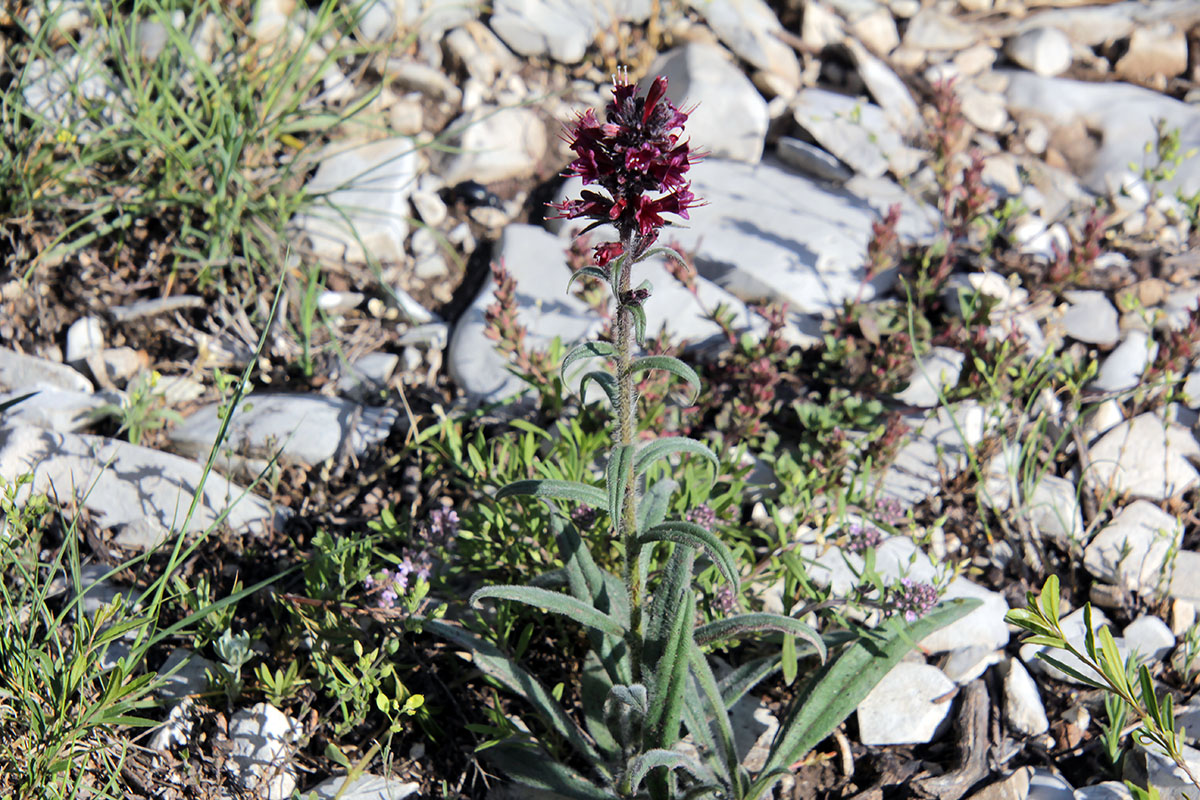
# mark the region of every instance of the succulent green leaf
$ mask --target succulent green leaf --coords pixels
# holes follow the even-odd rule
[[[689,756],[674,750],[656,748],[647,751],[636,757],[632,762],[623,788],[625,793],[631,796],[636,794],[647,774],[653,769],[662,768],[669,770],[683,769],[698,780],[712,780],[711,773]]]
[[[639,372],[658,369],[669,372],[686,381],[689,385],[693,393],[688,402],[694,402],[701,390],[700,378],[694,369],[675,357],[658,355],[660,356],[645,356],[637,359],[629,366],[633,375]]]
[[[814,674],[805,687],[797,693],[797,698],[774,741],[764,769],[765,773],[794,764],[837,727],[915,644],[933,632],[959,619],[980,605],[980,601],[972,598],[960,598],[942,602],[929,613],[908,624],[899,615],[886,620],[874,631],[865,631],[837,657],[830,660]]]
[[[585,277],[591,277],[608,283],[610,276],[607,271],[593,265],[589,265],[573,272],[568,281],[567,291],[569,292],[572,286],[576,280]]]
[[[826,658],[826,647],[821,637],[813,628],[794,618],[772,613],[763,612],[736,615],[719,619],[699,627],[695,632],[695,638],[698,644],[705,644],[763,631],[779,632],[805,640],[810,644],[823,662]]]
[[[618,406],[618,386],[616,378],[610,373],[604,370],[591,370],[581,378],[579,386],[579,396],[586,401],[588,381],[593,381],[604,391],[613,409]]]
[[[525,698],[548,726],[555,731],[608,778],[607,770],[602,766],[602,757],[583,732],[563,710],[553,696],[537,679],[506,656],[494,645],[463,629],[440,620],[426,618],[421,620],[423,629],[468,651],[473,664],[485,674],[520,696]]]
[[[609,615],[601,612],[592,606],[570,595],[536,587],[512,585],[485,586],[470,597],[470,605],[477,606],[483,599],[501,599],[519,602],[569,617],[582,625],[596,629],[614,636],[623,636],[626,632],[624,627]]]
[[[612,800],[613,792],[595,784],[574,770],[556,760],[544,751],[526,746],[501,744],[483,751],[484,757],[493,762],[510,778],[516,783],[553,793],[574,800]]]
[[[676,453],[683,453],[699,455],[703,456],[711,461],[716,469],[720,469],[720,460],[707,445],[697,440],[682,436],[660,438],[644,446],[637,454],[634,465],[635,475],[643,475],[653,463]]]
[[[560,370],[565,382],[568,368],[577,361],[590,358],[606,358],[612,356],[615,352],[615,348],[611,343],[598,341],[589,341],[578,345],[571,350],[563,359]]]
[[[602,489],[579,482],[547,479],[534,479],[517,481],[507,484],[496,493],[496,499],[502,499],[513,496],[530,496],[540,499],[556,499],[582,503],[598,508],[605,508],[607,501],[606,495]]]
[[[739,579],[735,560],[731,551],[716,535],[697,524],[684,521],[667,521],[654,526],[640,535],[638,541],[643,544],[660,541],[667,541],[703,549],[736,593],[739,587]]]

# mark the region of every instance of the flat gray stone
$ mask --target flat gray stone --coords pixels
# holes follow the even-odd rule
[[[1063,293],[1069,304],[1060,322],[1068,335],[1080,341],[1111,348],[1119,339],[1118,313],[1103,291],[1089,291],[1071,290]]]
[[[964,50],[977,42],[979,35],[975,30],[955,18],[944,14],[932,8],[924,8],[910,20],[903,39],[903,45],[909,48],[920,50]]]
[[[1200,456],[1200,445],[1191,431],[1173,423],[1165,423],[1153,413],[1146,413],[1117,425],[1090,447],[1088,453],[1090,467],[1085,479],[1092,488],[1158,501],[1178,496],[1200,482],[1200,474],[1189,460]]]
[[[967,449],[981,441],[987,429],[988,417],[986,410],[974,402],[964,402],[951,411],[943,405],[925,417],[911,416],[905,420],[914,430],[911,440],[900,448],[894,461],[885,471],[882,487],[883,496],[894,498],[905,505],[915,505],[933,493],[941,484],[943,471],[950,475],[956,474],[965,466]]]
[[[208,687],[208,672],[215,669],[216,665],[213,661],[198,655],[185,648],[175,648],[169,655],[167,659],[157,671],[160,676],[165,676],[161,685],[155,689],[155,694],[161,698],[177,700],[204,693]]]
[[[3,412],[3,420],[10,424],[34,426],[60,432],[74,432],[87,428],[95,422],[96,412],[109,404],[120,405],[120,397],[115,392],[93,393],[46,388],[37,390],[34,395]],[[27,394],[27,390],[12,392],[0,392],[0,404]]]
[[[892,127],[903,135],[914,136],[922,129],[923,123],[918,106],[906,84],[885,62],[871,53],[854,39],[847,39],[844,44],[854,59],[859,75],[876,104],[882,108],[885,116]],[[884,15],[890,23],[892,16],[885,11]]]
[[[802,140],[782,136],[776,144],[776,155],[782,163],[806,175],[837,185],[843,184],[855,174],[848,169],[835,157],[822,149]]]
[[[1145,754],[1148,783],[1159,791],[1160,800],[1183,800],[1195,797],[1196,787],[1187,774],[1167,756],[1147,747],[1136,745],[1137,749]],[[1181,749],[1181,753],[1190,770],[1193,775],[1200,775],[1200,750],[1184,745]]]
[[[1053,77],[1066,71],[1072,63],[1072,44],[1066,34],[1056,28],[1050,27],[1039,27],[1028,29],[1009,40],[1005,49],[1007,54],[1014,62],[1036,74],[1045,77]]]
[[[660,54],[651,65],[648,75],[665,76],[668,80],[667,97],[679,108],[693,108],[687,123],[687,136],[693,147],[706,152],[717,158],[726,158],[753,164],[761,159],[765,137],[770,120],[766,102],[740,68],[731,62],[720,47],[702,43],[692,43]]]
[[[548,139],[545,126],[537,112],[527,107],[512,107],[500,108],[484,105],[450,123],[450,130],[462,132],[458,135],[451,137],[448,143],[462,151],[449,157],[440,174],[448,186],[467,180],[472,180],[485,184],[532,176],[547,153]]]
[[[291,796],[296,786],[295,772],[289,763],[291,751],[300,734],[300,726],[285,714],[267,703],[259,703],[251,708],[238,711],[231,718],[229,724],[231,751],[225,766],[242,787],[270,800],[282,800]]]
[[[78,502],[92,514],[94,522],[103,527],[135,527],[141,531],[151,531],[158,541],[181,526],[203,471],[203,465],[192,460],[119,441],[89,435],[63,434],[34,428],[0,425],[0,476],[10,482],[28,472],[34,479],[17,494],[21,502],[32,492],[43,493],[65,505]],[[230,508],[224,523],[237,532],[258,532],[280,523],[283,518],[265,501],[214,473],[210,473],[195,513],[182,532],[195,534],[211,526],[219,514]]]
[[[90,393],[94,391],[92,383],[78,371],[66,365],[33,356],[26,355],[0,346],[0,390],[22,394],[35,389],[52,388],[81,393]]]
[[[223,448],[241,456],[268,458],[278,452],[283,459],[315,465],[335,456],[346,445],[356,456],[387,438],[400,413],[394,408],[363,406],[346,400],[316,395],[254,393],[246,397],[234,414]],[[170,442],[183,453],[196,458],[206,458],[223,422],[218,415],[219,404],[211,404],[192,413],[170,432]]]
[[[894,395],[895,399],[907,405],[922,408],[932,408],[941,404],[946,393],[957,385],[962,370],[965,354],[952,348],[944,347],[935,347],[926,355],[914,358],[914,366],[909,386]]]
[[[687,0],[687,6],[700,15],[725,46],[754,67],[772,77],[770,81],[776,94],[789,95],[801,85],[801,67],[795,52],[779,37],[784,31],[773,10],[764,0]]]
[[[394,778],[371,775],[362,775],[348,782],[345,775],[331,777],[306,792],[302,793],[305,798],[314,797],[318,800],[379,800],[403,800],[419,792],[419,784],[412,782],[403,782]]]
[[[983,675],[989,667],[1004,660],[1004,656],[1002,652],[985,646],[973,645],[951,651],[941,669],[952,681],[961,686]]]
[[[1183,550],[1176,554],[1173,561],[1168,593],[1171,597],[1200,604],[1200,553],[1189,550]]]
[[[1013,729],[1027,736],[1034,736],[1046,733],[1050,727],[1036,683],[1019,660],[1011,658],[1007,661],[1003,684],[1005,718]]]
[[[365,264],[369,256],[384,262],[398,262],[405,258],[404,242],[409,232],[409,197],[415,185],[418,164],[416,144],[405,136],[370,142],[340,142],[329,146],[321,157],[317,171],[305,187],[306,193],[317,198],[313,206],[293,220],[293,226],[310,240],[316,254],[323,259]]]
[[[1123,392],[1136,387],[1140,382],[1146,367],[1154,358],[1158,345],[1150,339],[1146,332],[1134,329],[1127,333],[1124,341],[1105,357],[1101,364],[1098,374],[1092,384],[1092,389],[1102,392]]]
[[[878,105],[822,89],[803,89],[797,96],[794,117],[796,123],[813,137],[821,146],[862,175],[877,178],[890,171],[901,178],[911,174],[919,164],[919,153],[906,145],[901,134],[890,122],[887,114]]]
[[[1040,768],[1035,768],[1030,780],[1027,800],[1074,800],[1074,788],[1061,776],[1048,770]]]
[[[1142,165],[1145,159],[1144,145],[1155,140],[1155,121],[1162,119],[1167,129],[1180,128],[1180,153],[1200,145],[1200,108],[1173,99],[1155,91],[1119,82],[1092,83],[1058,78],[1048,78],[1021,71],[1001,71],[1008,79],[1007,95],[1013,116],[1041,119],[1057,129],[1081,123],[1098,134],[1099,149],[1079,177],[1090,190],[1104,194],[1117,191],[1131,174],[1129,164]],[[1160,183],[1159,188],[1165,195],[1173,195],[1178,188],[1189,196],[1200,190],[1200,158],[1183,161],[1174,177]]]
[[[856,712],[861,743],[865,745],[917,744],[930,742],[943,728],[952,704],[941,699],[956,686],[937,667],[909,662],[901,662],[892,669],[860,703]]]
[[[499,38],[515,52],[523,56],[549,57],[564,64],[574,64],[581,61],[597,32],[596,19],[586,8],[571,0],[495,0],[489,25]]]
[[[1107,781],[1076,789],[1074,795],[1074,800],[1133,800],[1132,794],[1127,786],[1122,781]]]
[[[1130,650],[1138,653],[1147,660],[1160,661],[1174,648],[1176,640],[1169,626],[1155,615],[1142,615],[1127,626],[1122,634]]]
[[[1171,553],[1178,550],[1182,534],[1182,523],[1157,506],[1144,500],[1138,500],[1121,510],[1108,525],[1101,529],[1085,550],[1083,563],[1088,572],[1099,579],[1147,596],[1167,587],[1170,580],[1167,561]]]

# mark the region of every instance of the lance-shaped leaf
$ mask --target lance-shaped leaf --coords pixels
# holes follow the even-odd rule
[[[691,546],[676,545],[654,597],[647,626],[644,650],[644,662],[655,667],[647,725],[648,744],[653,747],[670,747],[677,741],[682,703],[687,694],[688,665],[695,600],[691,584],[695,551]]]
[[[778,632],[797,637],[810,643],[823,663],[826,658],[826,647],[821,637],[814,629],[797,619],[783,615],[765,612],[735,615],[715,620],[696,629],[695,638],[699,645],[732,638],[737,638],[747,634],[767,631]]]
[[[607,506],[614,530],[621,531],[621,518],[625,494],[630,480],[633,450],[633,445],[616,445],[611,452],[606,474],[607,482]]]
[[[485,674],[527,700],[547,725],[565,739],[607,779],[612,777],[603,765],[602,756],[576,724],[564,711],[548,690],[537,679],[506,656],[492,644],[465,630],[442,621],[428,618],[421,620],[423,629],[468,651],[473,664]]]
[[[613,684],[594,648],[585,654],[584,667],[579,681],[580,695],[584,721],[586,728],[598,746],[611,762],[621,753],[621,747],[606,721],[604,714],[604,704]]]
[[[711,718],[715,725],[720,741],[720,751],[715,754],[725,780],[731,785],[738,781],[739,762],[731,722],[718,685],[707,658],[693,639],[690,650],[689,658],[694,679],[703,693],[707,708],[705,716]]]
[[[518,784],[536,788],[575,800],[613,800],[613,792],[591,782],[570,767],[556,761],[548,753],[525,746],[501,744],[483,751],[484,757],[493,762],[510,778]]]
[[[1094,678],[1086,675],[1077,669],[1050,655],[1044,651],[1040,651],[1035,654],[1040,659],[1046,661],[1047,663],[1083,684],[1090,686],[1097,689],[1106,689],[1105,685]]]
[[[932,611],[910,624],[898,616],[885,620],[875,631],[863,632],[853,644],[815,673],[803,690],[799,692],[786,720],[776,735],[764,771],[785,768],[798,761],[854,711],[862,700],[917,642],[939,629],[959,619],[980,605],[980,600],[972,598],[961,598],[942,602]]]
[[[514,481],[501,488],[495,495],[496,500],[518,495],[534,497],[540,499],[556,499],[582,503],[598,508],[605,508],[607,501],[607,496],[601,488],[574,481],[543,479]]]
[[[602,389],[609,400],[611,406],[615,409],[618,404],[618,385],[615,377],[610,373],[604,370],[591,370],[580,379],[579,392],[581,398],[586,401],[588,381],[594,382]]]
[[[700,781],[712,781],[713,777],[709,771],[691,757],[675,750],[663,749],[651,749],[636,757],[632,762],[622,786],[623,795],[632,796],[636,794],[647,774],[653,769],[664,768],[668,771],[682,769]]]
[[[470,597],[470,604],[474,606],[484,599],[498,599],[511,600],[566,616],[585,626],[616,636],[623,636],[626,632],[624,627],[613,618],[599,611],[591,605],[581,601],[570,595],[531,586],[501,585],[481,588]]]
[[[611,343],[599,341],[588,341],[580,344],[573,348],[563,359],[560,370],[565,382],[567,369],[577,361],[589,358],[604,358],[612,356],[615,352],[615,348]]]
[[[635,339],[638,344],[644,346],[645,342],[646,320],[646,316],[644,308],[639,304],[635,304],[627,306],[634,320],[634,327]]]
[[[11,398],[1,403],[0,404],[0,414],[30,398],[39,393],[37,391],[33,391],[22,395]]]
[[[585,277],[591,277],[608,283],[610,276],[608,271],[593,265],[589,265],[581,268],[572,273],[568,282],[567,291],[569,292],[572,286],[576,280]]]
[[[679,252],[669,247],[660,246],[653,248],[645,252],[643,259],[659,255],[674,259],[687,268],[688,265]]]
[[[657,355],[659,356],[645,356],[637,359],[630,365],[631,373],[636,374],[643,371],[656,370],[663,370],[671,373],[685,380],[693,391],[689,402],[694,402],[701,389],[700,379],[694,369],[675,357]]]
[[[669,478],[655,482],[645,493],[638,504],[638,530],[646,530],[663,522],[669,509],[670,497],[680,486],[677,482]]]
[[[718,686],[725,709],[729,709],[748,692],[764,680],[779,670],[781,665],[781,655],[777,652],[741,664],[720,680]]]
[[[634,465],[635,475],[641,476],[653,463],[676,453],[683,453],[700,455],[710,460],[716,468],[720,469],[720,460],[707,445],[697,440],[682,436],[657,439],[641,448],[636,455]]]
[[[716,535],[697,524],[684,521],[669,521],[658,524],[641,534],[638,539],[639,543],[644,544],[660,541],[667,541],[703,549],[736,593],[740,584],[735,560],[731,551]]]

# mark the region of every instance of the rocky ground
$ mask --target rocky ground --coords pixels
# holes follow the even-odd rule
[[[278,132],[261,169],[292,169],[281,189],[313,198],[282,217],[273,272],[234,271],[250,250],[239,244],[215,273],[193,254],[175,211],[110,224],[139,197],[57,199],[58,206],[0,220],[0,408],[0,436],[0,480],[33,477],[13,498],[42,493],[67,512],[42,535],[39,561],[51,564],[76,536],[82,569],[54,591],[86,589],[85,611],[121,593],[138,599],[177,541],[205,534],[179,575],[233,593],[316,558],[323,530],[348,535],[400,507],[410,523],[452,504],[466,518],[473,500],[415,439],[449,414],[493,433],[517,416],[543,421],[559,413],[527,388],[495,345],[498,264],[516,281],[510,305],[532,351],[596,334],[604,325],[584,295],[564,294],[575,230],[543,219],[544,204],[580,189],[557,177],[570,157],[558,133],[581,110],[604,106],[611,72],[669,76],[669,97],[692,112],[686,132],[707,157],[692,169],[693,191],[706,202],[670,238],[697,271],[690,280],[654,264],[647,318],[713,377],[739,347],[711,317],[720,305],[733,332],[781,339],[793,372],[771,382],[760,421],[770,428],[796,400],[835,402],[839,388],[879,402],[901,432],[880,463],[820,461],[869,487],[872,512],[836,516],[820,501],[801,504],[771,457],[755,461],[745,499],[727,512],[800,556],[817,592],[852,595],[865,565],[853,537],[870,527],[880,575],[940,583],[945,597],[981,597],[980,609],[924,641],[795,776],[793,796],[1013,800],[1132,798],[1122,774],[1177,800],[1189,786],[1174,767],[1136,745],[1116,768],[1104,756],[1102,696],[1040,660],[1003,617],[1054,571],[1067,587],[1067,626],[1082,639],[1086,600],[1125,653],[1148,662],[1196,746],[1200,581],[1200,311],[1200,251],[1194,250],[1200,186],[1200,6],[1191,0],[1106,3],[921,0],[498,0],[490,5],[415,0],[366,3],[341,35],[310,37],[326,7],[263,0],[230,10],[240,25],[224,29],[187,4],[139,20],[125,32],[129,63],[149,65],[186,47],[211,64],[251,71],[281,52],[309,52],[304,113],[335,115],[314,140],[303,126]],[[204,640],[166,637],[136,669],[181,670],[155,691],[154,723],[118,772],[126,797],[335,796],[347,753],[373,770],[342,798],[499,795],[470,753],[483,736],[462,708],[446,712],[440,740],[409,724],[381,764],[370,749],[379,719],[334,734],[330,699],[299,691],[273,701],[260,679],[226,702],[205,674],[231,661],[215,632]],[[17,123],[46,125],[55,157],[69,160],[128,123],[135,75],[99,55],[100,9],[69,0],[0,11],[0,87]],[[286,670],[300,644],[268,635],[291,606],[328,602],[295,574],[243,606],[228,627],[255,631],[261,663]],[[445,649],[417,638],[401,653],[431,705],[469,681]],[[786,686],[744,715],[747,759],[771,740]],[[748,604],[790,610],[792,584],[767,569]],[[22,742],[10,685],[0,696],[0,742]],[[34,162],[7,148],[4,174],[16,196]],[[230,421],[224,414],[243,368],[255,362],[249,397]],[[438,601],[485,577],[461,574],[433,586]],[[97,671],[139,645],[113,641]],[[758,384],[747,379],[729,396],[751,404]],[[736,439],[717,412],[696,422]],[[371,600],[353,612],[393,620]],[[226,421],[225,439],[205,476],[205,462]],[[541,654],[546,671],[562,667],[562,653]],[[787,307],[773,326],[764,304]],[[842,448],[842,429],[817,444]],[[93,185],[114,175],[89,165]],[[492,702],[477,686],[464,702]],[[268,317],[279,276],[281,308]]]

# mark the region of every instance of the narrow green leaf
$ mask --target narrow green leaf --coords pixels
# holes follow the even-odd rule
[[[764,612],[735,615],[716,620],[697,628],[695,634],[695,641],[700,645],[763,631],[774,631],[801,638],[809,643],[824,663],[827,654],[825,644],[820,635],[811,627],[792,617]]]
[[[774,786],[786,776],[791,774],[790,769],[782,767],[763,771],[754,782],[745,796],[745,800],[758,800],[769,795]]]
[[[980,605],[977,599],[960,598],[943,602],[924,616],[909,624],[899,617],[890,618],[873,631],[863,633],[838,656],[817,671],[803,689],[799,691],[786,719],[773,743],[763,773],[787,767],[799,760],[854,711],[861,701],[916,643],[935,631],[959,619]]]
[[[600,341],[588,341],[580,344],[573,348],[564,358],[560,367],[560,371],[565,382],[568,368],[577,361],[588,358],[606,358],[612,356],[615,352],[615,348],[611,343]]]
[[[1098,662],[1104,673],[1115,686],[1124,693],[1128,695],[1132,694],[1123,660],[1107,625],[1099,630],[1097,635],[1100,640],[1102,657]]]
[[[607,501],[606,493],[601,488],[573,481],[542,479],[515,481],[501,488],[495,495],[496,500],[514,496],[530,496],[540,499],[557,499],[583,503],[598,508],[605,508]]]
[[[589,381],[595,382],[605,393],[613,410],[618,406],[618,386],[616,378],[610,373],[604,370],[591,370],[580,379],[579,392],[580,398],[586,401],[587,393],[587,386]]]
[[[1094,678],[1086,676],[1081,672],[1073,667],[1067,665],[1063,662],[1044,651],[1039,651],[1036,656],[1045,661],[1057,669],[1081,682],[1094,688],[1101,689],[1107,688]]]
[[[686,381],[694,392],[688,402],[694,402],[701,390],[701,385],[699,377],[695,370],[678,359],[672,356],[646,356],[636,359],[631,365],[631,371],[634,375],[639,372],[658,369],[669,372]]]
[[[684,266],[688,266],[686,262],[683,258],[675,249],[663,246],[652,248],[645,253],[643,258],[648,258],[660,255],[672,258]]]
[[[1060,637],[1055,636],[1035,635],[1023,640],[1021,644],[1030,644],[1043,645],[1063,649],[1067,643]]]
[[[621,516],[626,489],[630,478],[630,472],[633,449],[633,445],[615,445],[611,451],[607,471],[607,507],[613,528],[616,532],[621,530]]]
[[[607,771],[603,768],[601,755],[575,723],[563,710],[550,693],[535,677],[513,662],[492,644],[465,630],[442,621],[427,618],[420,620],[423,629],[468,651],[472,657],[472,663],[485,674],[528,701],[547,725],[561,736],[608,778]]]
[[[37,391],[33,391],[22,395],[11,398],[0,403],[0,414],[28,399],[39,393]]]
[[[1160,709],[1159,703],[1154,689],[1153,682],[1148,668],[1144,664],[1139,667],[1138,675],[1142,696],[1142,702],[1152,719],[1161,722]]]
[[[610,276],[608,272],[596,266],[586,266],[573,272],[568,281],[567,291],[569,292],[575,281],[584,277],[591,277],[606,282],[609,280]]]
[[[584,666],[580,680],[580,694],[585,725],[593,739],[609,761],[615,760],[621,750],[620,745],[613,736],[604,718],[604,702],[614,684],[599,656],[594,649],[588,651],[585,656]]]
[[[780,657],[778,653],[774,653],[744,663],[729,673],[717,683],[726,709],[730,708],[748,692],[780,668]]]
[[[642,544],[660,541],[667,541],[699,548],[703,548],[736,594],[740,584],[735,558],[730,550],[716,535],[697,524],[684,521],[667,521],[654,526],[640,535],[637,540]]]
[[[1097,651],[1095,641],[1095,633],[1093,621],[1091,603],[1085,603],[1084,610],[1085,634],[1085,651],[1090,659],[1094,661],[1098,661]],[[1056,577],[1051,575],[1052,578]]]
[[[705,716],[713,721],[720,739],[720,751],[714,754],[714,760],[721,768],[722,776],[728,784],[732,785],[736,782],[739,763],[732,726],[725,703],[707,658],[693,640],[689,653],[692,671],[695,681],[703,692],[707,707]],[[706,734],[709,727],[706,718],[704,726]],[[689,705],[699,703],[693,700]],[[689,731],[694,729],[689,724]]]
[[[638,345],[644,346],[645,342],[646,324],[647,324],[645,311],[642,305],[638,304],[627,306],[634,321],[634,327],[635,339]]]
[[[483,756],[494,763],[510,778],[516,783],[553,793],[574,800],[612,800],[614,793],[593,783],[569,767],[557,761],[549,754],[544,751],[518,745],[502,744],[483,751]]]
[[[690,589],[683,594],[682,601],[676,607],[672,626],[660,658],[657,662],[656,672],[647,720],[647,739],[652,747],[667,747],[678,741],[682,715],[682,707],[687,695],[686,684],[689,679],[689,650],[692,646],[691,634],[695,608],[694,594]]]
[[[570,595],[531,586],[499,585],[486,587],[475,592],[470,599],[470,605],[477,606],[483,599],[498,599],[511,600],[566,616],[585,626],[616,636],[623,636],[626,632],[624,627],[611,617],[599,611],[592,606]]]
[[[638,530],[647,530],[663,522],[669,509],[670,497],[679,488],[679,484],[672,479],[664,479],[654,483],[645,493],[638,504]]]
[[[647,774],[653,769],[662,768],[669,770],[683,769],[698,780],[712,780],[712,774],[689,756],[674,750],[656,748],[647,751],[638,756],[632,761],[624,789],[627,794],[635,795]]]
[[[720,460],[707,445],[697,440],[681,436],[661,438],[646,445],[639,450],[635,458],[634,467],[635,475],[639,476],[645,473],[653,463],[676,453],[683,453],[699,455],[703,456],[711,461],[716,469],[720,469]]]

